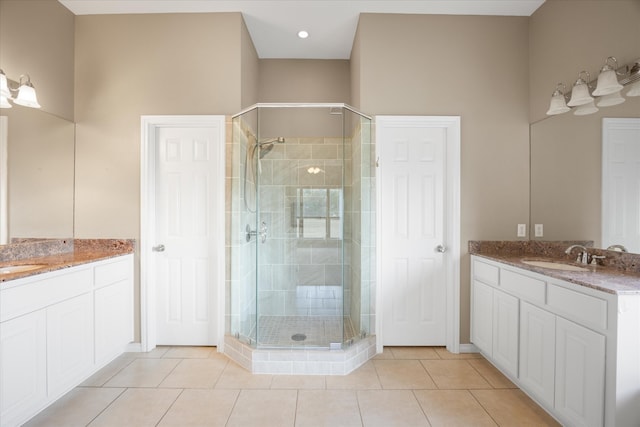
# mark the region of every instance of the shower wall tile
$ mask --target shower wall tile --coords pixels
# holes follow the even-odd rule
[[[324,181],[325,185],[330,186],[334,186],[338,187],[342,184],[343,174],[343,169],[341,165],[337,165],[325,164],[324,169]]]
[[[325,285],[342,285],[342,265],[325,265]]]
[[[257,170],[259,175],[259,179],[260,185],[273,185],[273,161],[260,160],[259,166]]]
[[[312,154],[311,159],[338,159],[338,145],[328,144],[322,145],[312,145]]]
[[[297,283],[303,285],[321,285],[325,284],[325,275],[324,266],[320,265],[300,265],[297,275]]]
[[[311,264],[337,264],[340,260],[340,248],[313,247],[311,251]]]
[[[285,159],[307,159],[311,158],[311,145],[285,145]]]
[[[323,137],[305,137],[303,138],[299,138],[299,143],[302,144],[313,145],[324,144],[325,142],[325,138]]]
[[[284,189],[280,186],[269,186],[265,185],[260,187],[260,207],[263,212],[284,212]]]
[[[298,162],[295,160],[267,160],[262,162],[264,164],[268,163],[271,165],[272,173],[272,185],[289,185],[296,184],[297,178]]]

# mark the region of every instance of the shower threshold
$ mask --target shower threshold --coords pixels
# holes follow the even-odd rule
[[[370,335],[355,342],[346,348],[334,350],[327,347],[323,349],[317,348],[294,347],[282,348],[255,348],[230,335],[225,335],[224,353],[237,363],[254,374],[313,375],[346,375],[364,364],[376,354],[376,335]]]

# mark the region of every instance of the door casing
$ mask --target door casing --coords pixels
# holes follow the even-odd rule
[[[216,158],[216,179],[214,209],[218,214],[215,221],[213,234],[218,236],[215,246],[219,255],[216,259],[216,268],[217,276],[212,278],[217,284],[217,307],[215,307],[217,319],[218,352],[222,352],[224,344],[225,306],[225,170],[225,115],[199,115],[181,116],[162,115],[160,116],[141,116],[141,131],[140,222],[140,328],[141,336],[140,351],[149,351],[156,347],[156,324],[155,264],[152,249],[154,245],[155,227],[155,162],[157,129],[164,127],[217,127],[221,143],[211,150]]]
[[[448,255],[445,259],[446,281],[446,349],[453,353],[460,353],[460,224],[460,116],[375,116],[376,135],[379,135],[383,126],[391,123],[408,127],[427,124],[434,127],[440,126],[447,129],[447,140],[445,146],[445,210],[449,222],[445,232],[445,244]],[[377,352],[381,353],[383,349],[383,340],[381,336],[383,319],[382,292],[382,278],[381,263],[376,264],[376,318]],[[376,173],[376,211],[381,213],[381,189],[380,174]],[[381,236],[382,225],[380,215],[376,215],[376,235]],[[376,256],[378,260],[382,260],[380,244],[376,248]]]

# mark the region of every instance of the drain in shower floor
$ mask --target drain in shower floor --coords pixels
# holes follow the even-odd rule
[[[306,340],[307,336],[306,335],[301,333],[298,333],[291,336],[291,339],[295,341],[302,341]]]

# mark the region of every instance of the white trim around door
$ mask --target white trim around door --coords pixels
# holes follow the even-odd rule
[[[217,255],[216,260],[217,284],[217,317],[218,351],[223,351],[224,339],[225,277],[225,147],[225,115],[207,115],[175,116],[163,115],[161,116],[141,116],[141,152],[140,201],[141,205],[140,228],[140,305],[141,351],[149,351],[156,347],[156,313],[155,309],[156,299],[154,280],[155,268],[152,254],[155,232],[155,164],[157,132],[162,127],[213,127],[219,130],[219,143],[214,149],[216,158],[216,187],[214,193],[217,214],[213,233],[219,237],[215,244]]]
[[[460,344],[460,176],[461,172],[460,163],[461,151],[460,116],[375,116],[376,135],[380,135],[382,127],[391,124],[409,127],[416,126],[442,127],[446,130],[445,210],[447,214],[447,224],[445,232],[445,244],[448,255],[445,259],[446,281],[446,349],[453,353],[459,353],[461,349]],[[376,317],[377,352],[381,353],[383,340],[381,336],[383,319],[382,288],[385,284],[380,281],[382,275],[380,262],[377,262]],[[376,205],[377,212],[381,212],[381,189],[380,174],[376,172]],[[381,215],[376,215],[376,235],[380,237],[382,228]],[[381,243],[379,240],[376,250],[377,259],[381,260]]]

